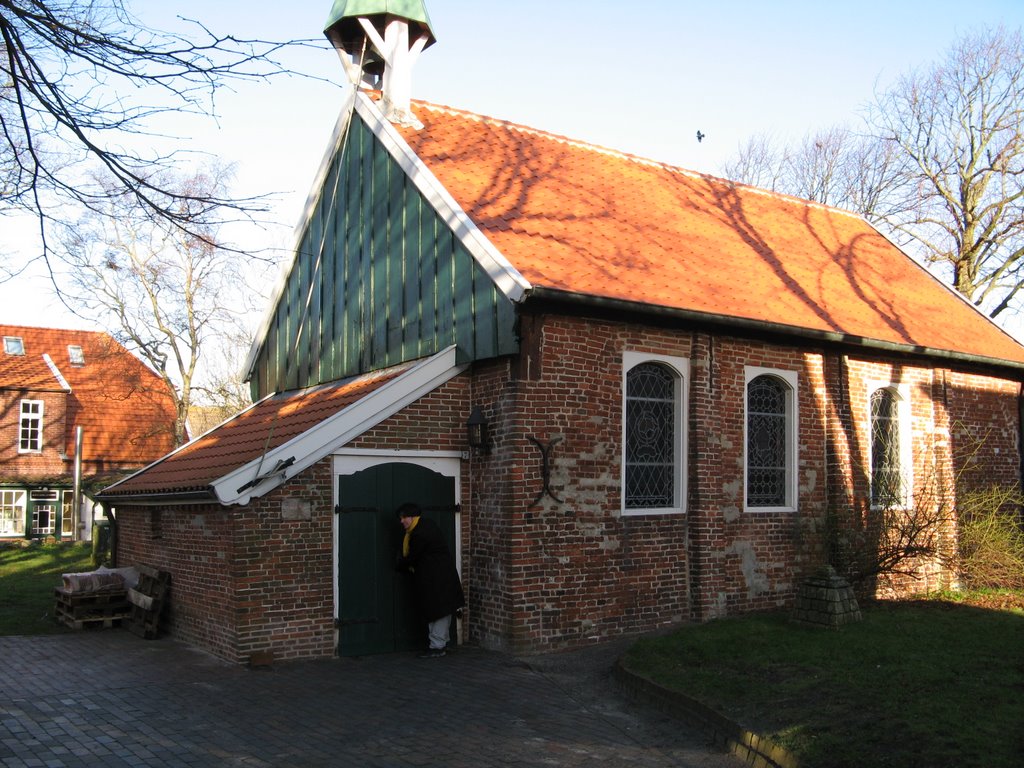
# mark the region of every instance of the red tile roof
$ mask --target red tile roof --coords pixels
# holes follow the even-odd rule
[[[1024,363],[1024,348],[909,258],[859,216],[571,140],[507,122],[418,101],[413,105],[423,129],[400,128],[399,133],[494,245],[533,286],[667,308],[795,326],[799,328]]]
[[[102,495],[112,497],[142,494],[186,494],[208,492],[213,482],[269,451],[284,444],[363,398],[399,375],[406,368],[400,367],[388,371],[307,389],[276,394],[255,404],[212,431],[192,441],[143,471],[105,490]]]
[[[24,391],[61,391],[62,383],[42,357],[47,353],[69,388],[65,454],[73,457],[75,427],[83,426],[83,459],[102,460],[113,466],[137,467],[151,461],[173,449],[174,402],[171,394],[158,376],[106,333],[101,332],[0,325],[0,336],[21,337],[25,355],[8,355],[0,348],[0,389]],[[81,346],[84,356],[84,365],[71,364],[68,346]]]

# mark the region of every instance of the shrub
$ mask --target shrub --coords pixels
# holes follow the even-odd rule
[[[1019,490],[994,487],[966,494],[959,505],[960,521],[956,568],[964,585],[971,588],[991,588],[1024,589],[1024,531],[1021,519],[1021,500]]]

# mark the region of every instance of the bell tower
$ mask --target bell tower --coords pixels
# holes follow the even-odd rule
[[[394,123],[419,127],[419,123],[411,110],[411,72],[419,54],[435,40],[423,0],[335,0],[323,32],[338,52],[349,79],[356,88],[381,91],[380,107],[385,117]]]

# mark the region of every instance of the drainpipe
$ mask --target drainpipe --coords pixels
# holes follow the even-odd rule
[[[115,568],[119,567],[117,555],[118,532],[116,516],[112,505],[106,501],[100,501],[103,515],[108,520],[108,540],[110,567]]]
[[[1018,452],[1019,470],[1021,487],[1024,488],[1024,387],[1018,397]],[[1022,518],[1024,518],[1024,512],[1022,512]]]
[[[82,461],[83,429],[80,424],[76,427],[75,438],[75,451],[72,508],[72,536],[74,540],[80,541],[84,538],[80,529],[81,490],[82,476]]]

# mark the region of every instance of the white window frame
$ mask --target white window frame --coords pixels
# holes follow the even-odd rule
[[[622,393],[621,408],[620,485],[621,489],[619,509],[622,516],[685,514],[687,493],[688,399],[690,376],[690,359],[676,356],[623,351],[621,385]],[[643,508],[626,508],[626,438],[627,388],[627,375],[632,368],[645,363],[660,363],[672,369],[676,373],[675,386],[676,410],[674,427],[676,436],[674,478],[674,504],[669,507]]]
[[[24,454],[29,453],[41,453],[43,448],[43,431],[45,406],[43,400],[26,400],[20,400],[18,428],[18,453]],[[33,420],[38,422],[36,426],[32,428],[36,432],[35,447],[24,447],[22,437],[27,420]],[[38,404],[38,413],[26,413],[26,406],[32,406]]]
[[[23,338],[15,336],[4,336],[3,339],[5,354],[12,355],[22,356],[25,354]]]
[[[742,494],[744,510],[753,513],[794,512],[798,511],[798,460],[799,437],[798,387],[799,379],[797,371],[751,366],[745,366],[744,371],[743,400],[743,485]],[[747,453],[749,420],[749,410],[748,389],[750,382],[760,376],[769,376],[781,380],[786,387],[786,458],[785,503],[780,506],[752,506],[747,503],[748,493],[748,457]]]
[[[57,509],[55,504],[47,502],[48,503],[39,503],[34,505],[32,515],[32,525],[31,534],[38,536],[55,534],[56,530],[55,526]],[[47,525],[40,525],[40,514],[45,511],[47,514]]]
[[[902,505],[905,508],[909,506],[913,497],[912,429],[911,406],[911,386],[906,383],[894,384],[890,381],[874,380],[866,382],[866,394],[867,410],[865,418],[867,441],[867,473],[869,484],[873,482],[873,453],[871,399],[874,393],[882,388],[895,393],[897,404],[897,419],[901,488],[903,492]],[[869,486],[868,500],[874,499],[872,490]],[[880,507],[872,503],[872,508]]]
[[[85,366],[85,360],[83,347],[80,345],[69,345],[67,346],[70,364],[77,367]]]
[[[0,489],[0,536],[24,536],[24,530],[27,507],[27,492],[22,489]]]
[[[72,493],[64,492],[60,505],[61,517],[61,536],[71,536],[75,533],[74,528],[73,501],[74,497]]]

